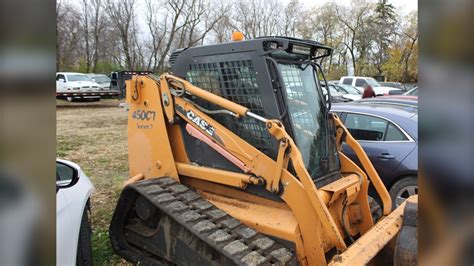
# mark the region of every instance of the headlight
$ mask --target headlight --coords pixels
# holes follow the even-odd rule
[[[292,53],[304,55],[310,56],[311,54],[311,47],[307,46],[293,44],[292,49]]]

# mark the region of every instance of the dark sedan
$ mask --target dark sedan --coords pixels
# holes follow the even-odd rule
[[[394,207],[398,206],[404,200],[409,196],[417,193],[418,152],[417,147],[417,108],[407,108],[403,106],[378,103],[351,102],[353,103],[347,103],[333,104],[331,111],[337,114],[354,137],[362,146],[390,193]],[[346,144],[343,144],[343,150],[345,154],[356,162],[360,166],[355,154]]]

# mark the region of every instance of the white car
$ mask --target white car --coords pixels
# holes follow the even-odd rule
[[[100,90],[110,90],[111,80],[107,75],[101,74],[88,74],[87,76],[90,78],[100,86]]]
[[[375,79],[371,77],[349,76],[344,76],[340,78],[339,84],[348,85],[356,87],[362,94],[364,90],[364,86],[367,84],[371,85],[374,91],[377,96],[385,95],[389,95],[390,90],[391,91],[400,90],[400,89],[389,87],[385,87],[380,85]]]
[[[95,190],[91,182],[78,165],[69,161],[57,159],[56,162],[56,256],[56,265],[92,265],[91,233],[92,233],[89,220],[90,202],[90,197]]]
[[[361,99],[362,95],[362,94],[359,90],[354,87],[346,85],[334,84],[332,84],[338,92],[342,94],[342,97],[353,101]]]
[[[72,101],[75,99],[99,99],[100,101],[100,96],[94,96],[90,94],[93,92],[98,92],[101,88],[99,84],[94,81],[86,75],[81,73],[67,72],[58,72],[56,75],[56,94],[61,93],[68,94],[67,100]]]

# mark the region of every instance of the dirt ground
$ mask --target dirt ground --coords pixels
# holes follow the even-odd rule
[[[127,142],[126,126],[127,122],[127,114],[125,110],[119,107],[119,101],[115,99],[104,99],[99,102],[84,103],[86,102],[73,103],[57,100],[57,146],[57,157],[70,160],[80,165],[83,170],[95,186],[96,190],[91,199],[92,213],[91,218],[93,234],[92,242],[94,265],[122,264],[127,263],[113,252],[109,242],[108,227],[124,180],[128,178]]]

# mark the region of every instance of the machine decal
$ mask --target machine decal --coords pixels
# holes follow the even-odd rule
[[[198,126],[208,134],[212,137],[213,135],[214,137],[215,129],[215,128],[210,125],[209,124],[209,123],[200,117],[195,114],[192,110],[189,110],[186,114],[187,118],[191,120],[192,122]]]
[[[154,111],[146,111],[138,109],[132,113],[132,118],[137,120],[148,121],[152,120],[154,121],[156,116],[156,112]]]
[[[146,125],[137,124],[137,128],[140,129],[152,129],[153,127],[153,125],[152,124],[148,125],[144,124]]]

